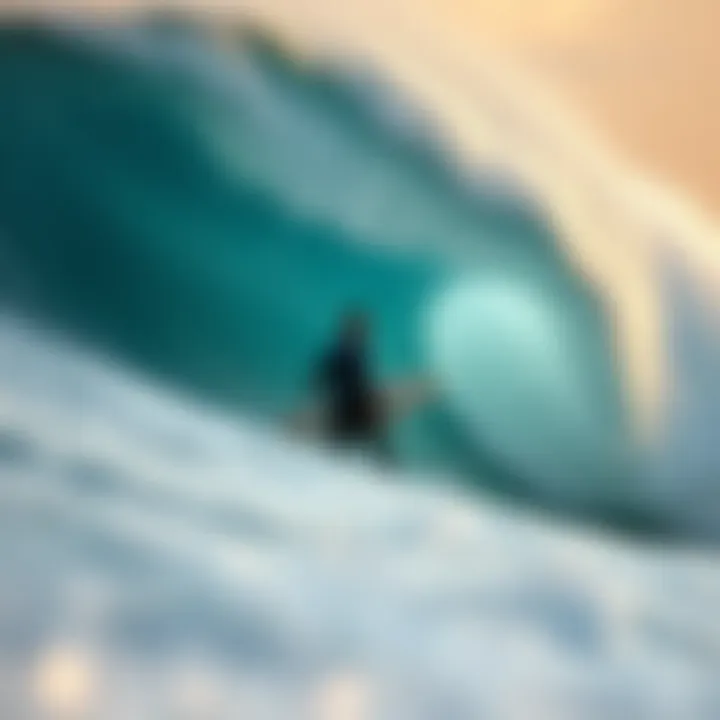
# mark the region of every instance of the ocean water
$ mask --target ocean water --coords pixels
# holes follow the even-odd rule
[[[403,465],[452,469],[470,483],[488,483],[541,501],[557,482],[571,488],[582,475],[586,495],[631,472],[623,408],[604,318],[590,288],[570,269],[539,209],[507,192],[510,178],[489,179],[479,189],[458,174],[419,121],[401,122],[385,94],[360,75],[294,63],[261,35],[241,37],[236,51],[222,50],[179,29],[154,28],[81,37],[9,31],[4,39],[0,91],[4,101],[0,206],[6,238],[6,285],[9,299],[87,342],[106,348],[161,378],[254,417],[278,418],[303,401],[314,364],[348,306],[365,306],[374,320],[377,374],[388,381],[420,373],[435,377],[447,391],[440,406],[399,428],[394,443]],[[466,339],[468,321],[476,330]]]
[[[714,346],[681,278],[668,283],[668,315],[687,352],[675,358],[678,377],[692,376],[697,403],[676,408],[656,449],[635,447],[608,321],[595,289],[572,269],[540,207],[507,176],[470,177],[453,165],[421,113],[378,79],[355,70],[294,60],[266,35],[246,32],[229,48],[186,26],[150,25],[86,30],[15,26],[0,30],[0,513],[0,704],[4,717],[495,718],[720,718],[718,689],[720,568],[714,546],[720,515],[710,437],[692,431],[712,418]],[[377,372],[386,379],[426,373],[441,385],[444,400],[393,433],[399,466],[392,469],[296,443],[279,431],[278,421],[302,401],[314,361],[347,306],[367,306],[375,320]]]

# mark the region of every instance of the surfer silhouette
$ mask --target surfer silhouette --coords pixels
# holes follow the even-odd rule
[[[410,379],[385,388],[376,382],[371,365],[372,328],[368,314],[354,309],[342,318],[335,338],[315,369],[313,377],[314,402],[294,419],[295,427],[306,433],[318,435],[340,446],[350,446],[368,449],[385,460],[392,459],[387,436],[388,425],[399,420],[430,401],[434,394],[432,386],[426,379]]]
[[[384,423],[386,410],[379,389],[375,386],[370,368],[369,349],[371,330],[369,318],[359,310],[347,314],[343,320],[336,340],[319,364],[315,381],[325,406],[327,429],[330,439],[342,443],[366,443],[379,441],[379,435]]]

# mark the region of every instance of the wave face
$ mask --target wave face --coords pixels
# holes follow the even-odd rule
[[[386,88],[355,73],[295,62],[262,35],[245,32],[231,49],[184,28],[144,27],[67,34],[17,27],[0,32],[0,215],[3,301],[186,390],[258,419],[273,419],[301,400],[314,359],[327,342],[339,315],[350,305],[365,305],[376,322],[378,373],[384,377],[433,372],[446,390],[443,405],[399,427],[394,441],[404,465],[430,467],[540,502],[613,517],[632,511],[617,494],[633,477],[619,383],[604,314],[592,291],[568,266],[540,209],[511,191],[507,177],[473,181],[451,166],[421,120]]]

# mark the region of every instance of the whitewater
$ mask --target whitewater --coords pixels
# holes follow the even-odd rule
[[[408,478],[292,445],[272,433],[184,402],[15,319],[4,317],[0,327],[2,511],[0,642],[3,717],[481,718],[717,718],[720,708],[716,679],[720,662],[720,570],[715,552],[640,544],[558,523],[439,485],[439,478]]]

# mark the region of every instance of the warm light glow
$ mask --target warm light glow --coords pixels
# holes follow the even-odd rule
[[[319,720],[368,720],[373,716],[369,706],[369,687],[367,682],[362,676],[351,673],[334,675],[322,681],[317,689],[315,717]]]
[[[79,716],[88,712],[96,689],[97,680],[91,659],[81,649],[70,646],[60,646],[46,651],[39,661],[35,676],[35,693],[38,704],[54,717]]]

